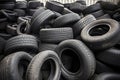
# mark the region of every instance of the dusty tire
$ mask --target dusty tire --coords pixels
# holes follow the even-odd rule
[[[101,52],[98,54],[97,54],[96,58],[101,61],[107,64],[114,66],[120,66],[119,60],[120,58],[119,59],[120,55],[119,57],[120,53],[119,55],[120,51],[120,50],[116,48],[112,48]]]
[[[51,12],[53,11],[47,10],[45,11],[40,14],[32,21],[30,30],[31,30],[32,33],[37,34],[38,34],[41,28],[43,28],[44,25],[48,24],[50,20],[51,20],[55,17],[56,17],[55,13]]]
[[[92,15],[88,15],[84,17],[77,22],[72,26],[73,30],[74,36],[75,37],[80,35],[82,29],[97,19]]]
[[[0,80],[10,80],[8,79],[15,80],[21,80],[25,79],[25,75],[27,68],[27,67],[29,64],[32,58],[33,57],[28,54],[29,53],[23,52],[18,52],[14,53],[10,55],[9,55],[2,60],[0,64],[0,73],[1,71],[0,76]]]
[[[25,51],[29,53],[37,53],[38,51],[38,45],[36,37],[35,37],[31,35],[22,34],[24,35],[19,35],[11,38],[7,41],[5,49],[5,54],[8,54],[19,51]]]
[[[60,3],[56,1],[47,1],[46,4],[46,8],[51,9],[49,10],[55,11],[61,13],[63,12],[64,8],[64,6]]]
[[[73,39],[73,33],[72,28],[68,28],[70,27],[66,28],[68,27],[64,28],[55,28],[41,29],[40,32],[40,38],[42,42],[53,43],[58,43],[65,40],[69,39]]]
[[[62,73],[63,77],[69,80],[86,80],[90,78],[94,73],[95,72],[95,68],[96,64],[95,59],[92,53],[81,41],[77,40],[66,40],[62,42],[57,46],[57,48],[55,50],[58,54],[62,62],[61,69],[62,67]],[[68,61],[70,62],[66,63],[67,59],[67,57],[71,57],[72,58],[71,61],[73,62]],[[71,66],[69,67],[68,68],[68,64],[70,64],[71,62]]]
[[[83,10],[83,13],[84,15],[92,13],[98,11],[102,9],[100,4],[98,3],[96,4],[90,5],[90,6]]]
[[[39,52],[45,51],[46,50],[50,50],[54,51],[57,46],[57,44],[53,44],[45,43],[41,43],[39,46]]]
[[[100,75],[96,76],[94,80],[119,80],[120,78],[120,74],[114,73],[101,73],[103,74],[98,74]]]
[[[70,25],[78,21],[78,19],[79,21],[81,17],[77,14],[75,13],[68,13],[70,14],[66,14],[57,18],[58,19],[55,19],[53,26],[54,27],[58,28],[56,27],[61,27],[72,26]]]
[[[96,69],[95,73],[98,74],[103,73],[106,72],[104,73],[109,72],[115,72],[110,66],[103,63],[97,60],[96,63]]]
[[[120,29],[119,24],[118,22],[112,19],[99,19],[101,20],[97,20],[88,25],[82,30],[81,35],[82,40],[88,45],[88,47],[92,49],[93,50],[102,50],[107,49],[112,47],[120,41],[120,35],[117,35],[120,33]]]
[[[58,53],[56,53],[53,51],[48,50],[46,51],[41,52],[34,57],[28,67],[26,75],[26,80],[39,80],[39,79],[43,80],[46,79],[45,80],[49,79],[48,78],[52,80],[59,80],[61,73],[61,68],[60,67],[61,63],[59,58],[57,54]],[[44,66],[44,65],[46,62],[50,63],[50,66],[46,66],[50,68],[50,74],[47,78],[47,79],[44,78],[46,78],[47,77],[43,77],[42,70],[42,69]]]
[[[104,15],[104,14],[103,10],[98,10],[100,11],[97,11],[93,13],[90,14],[92,15],[96,18],[97,18]]]

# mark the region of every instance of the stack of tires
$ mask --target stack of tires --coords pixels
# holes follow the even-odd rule
[[[82,0],[77,1],[72,3],[67,3],[63,4],[59,2],[55,1],[50,1],[46,2],[45,7],[42,2],[36,1],[24,1],[4,0],[0,0],[0,80],[120,80],[120,62],[119,64],[120,56],[120,23],[119,25],[120,18],[119,13],[120,9],[119,4],[117,5],[109,2],[99,1],[95,4],[86,7],[86,2]]]

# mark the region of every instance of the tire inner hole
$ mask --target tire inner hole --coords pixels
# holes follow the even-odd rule
[[[19,73],[23,80],[25,80],[26,73],[28,65],[29,65],[29,61],[25,60],[21,60],[18,65],[18,69]]]
[[[61,60],[63,64],[63,65],[69,72],[73,73],[77,73],[80,69],[80,61],[78,56],[75,51],[74,51],[70,49],[65,49],[64,51],[63,49],[61,56]]]
[[[53,80],[55,73],[56,67],[55,62],[51,59],[47,60],[46,60],[43,65],[42,64],[41,71],[40,80]]]
[[[89,32],[90,35],[93,36],[100,36],[106,34],[109,30],[110,29],[109,25],[103,24],[102,25],[98,25],[92,28]]]
[[[24,24],[22,26],[21,24],[20,32],[22,33],[26,33],[27,27],[26,26],[28,25]]]

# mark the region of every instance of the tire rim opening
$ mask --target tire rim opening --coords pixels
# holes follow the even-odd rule
[[[22,33],[26,33],[27,29],[26,25],[27,26],[28,25],[24,24],[20,27],[20,32]]]
[[[77,73],[80,69],[80,61],[78,56],[76,52],[70,49],[65,49],[64,51],[63,49],[61,56],[61,60],[63,65],[69,72],[73,73]]]
[[[92,28],[89,32],[90,35],[93,36],[100,36],[106,34],[109,30],[110,29],[109,25],[103,24],[99,24],[101,25],[97,25]]]
[[[48,60],[46,60],[42,66],[41,69],[41,73],[40,78],[43,78],[39,80],[53,80],[55,73],[56,67],[55,62],[51,59]]]
[[[30,62],[26,60],[21,60],[18,65],[18,70],[20,75],[22,79],[25,79],[25,75],[26,75],[27,68]]]

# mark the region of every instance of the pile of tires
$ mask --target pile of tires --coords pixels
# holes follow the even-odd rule
[[[94,4],[87,6],[85,0],[79,0],[75,2],[62,4],[62,3],[55,1],[48,1],[45,5],[39,1],[30,0],[26,1],[4,0],[0,0],[0,80],[120,80],[120,62],[119,64],[120,56],[120,13],[119,15],[120,9],[119,2],[117,5],[109,2],[99,1]]]

